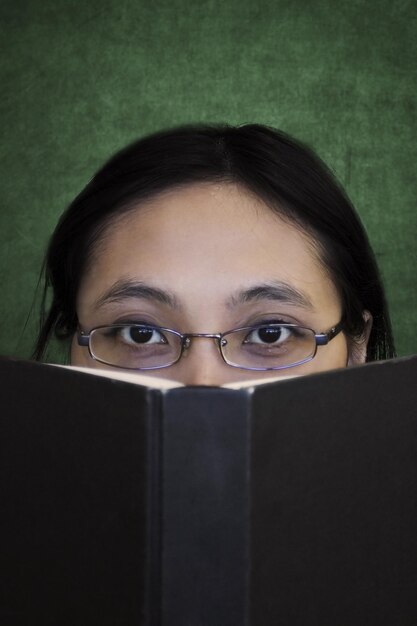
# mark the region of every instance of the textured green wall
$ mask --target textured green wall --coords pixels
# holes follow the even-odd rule
[[[312,145],[336,172],[356,205],[375,249],[384,276],[400,355],[417,352],[416,215],[417,112],[417,9],[415,1],[369,0],[336,2],[332,0],[207,0],[147,0],[2,0],[0,12],[2,26],[1,109],[3,136],[0,147],[1,173],[0,200],[1,310],[0,353],[28,355],[35,330],[34,315],[22,333],[32,301],[46,241],[61,212],[106,157],[134,138],[160,128],[192,121],[260,122],[280,127]]]

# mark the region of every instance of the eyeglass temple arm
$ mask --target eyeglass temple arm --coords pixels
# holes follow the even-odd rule
[[[342,321],[332,328],[326,333],[319,333],[315,335],[316,342],[317,346],[323,345],[327,345],[330,341],[340,333],[343,328],[343,324]]]
[[[80,331],[77,335],[77,341],[79,346],[89,347],[89,334],[84,334],[81,332]]]

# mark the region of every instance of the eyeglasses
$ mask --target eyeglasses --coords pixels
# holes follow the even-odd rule
[[[190,333],[182,334],[172,329],[142,324],[118,324],[93,328],[87,333],[80,331],[77,338],[80,346],[88,347],[91,357],[99,362],[118,368],[137,370],[151,370],[165,368],[176,364],[189,348],[194,338],[207,338],[215,340],[221,356],[227,365],[246,370],[261,371],[285,369],[306,363],[315,357],[318,347],[327,344],[341,332],[344,325],[340,322],[326,333],[316,333],[314,330],[293,324],[281,323],[268,323],[229,330],[223,333]]]

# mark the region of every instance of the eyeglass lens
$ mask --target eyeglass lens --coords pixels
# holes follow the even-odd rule
[[[151,327],[133,326],[114,326],[96,329],[90,335],[90,349],[93,356],[98,360],[114,366],[129,369],[154,369],[170,365],[178,359],[181,353],[181,337],[175,333],[167,330],[161,330]]]
[[[308,360],[314,356],[316,349],[315,336],[313,330],[292,325],[278,324],[271,324],[235,330],[224,334],[220,342],[220,347],[224,360],[232,366],[256,370],[281,369]],[[181,355],[182,345],[181,336],[173,331],[146,326],[134,325],[109,326],[95,329],[90,333],[90,350],[93,357],[102,362],[113,366],[128,369],[155,369],[169,366],[176,362]]]
[[[315,337],[313,330],[300,327],[287,325],[269,325],[231,332],[224,336],[222,351],[225,359],[229,364],[244,368],[264,370],[285,367],[298,363],[314,356],[316,348]]]

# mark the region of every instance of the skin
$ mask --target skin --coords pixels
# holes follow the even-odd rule
[[[340,298],[310,238],[296,226],[284,221],[260,200],[239,186],[226,184],[196,184],[164,193],[140,205],[111,224],[96,251],[81,284],[77,302],[77,310],[81,329],[87,332],[96,326],[135,319],[189,333],[217,333],[271,318],[306,326],[318,332],[327,332],[340,321],[342,314]],[[223,362],[213,339],[194,339],[186,355],[177,364],[165,369],[150,371],[149,375],[172,379],[188,385],[219,385],[231,382],[291,375],[302,375],[343,367],[365,361],[365,342],[350,350],[352,342],[342,332],[327,345],[318,348],[315,358],[306,364],[280,371],[256,372],[232,368]],[[103,301],[103,297],[121,281],[139,282],[169,293],[176,301],[176,308],[152,298],[132,297]],[[305,302],[293,297],[287,302],[264,296],[245,302],[239,302],[238,293],[258,285],[284,284],[298,292]],[[72,343],[71,364],[95,368],[107,368],[91,358],[87,348],[78,346],[75,339]]]

